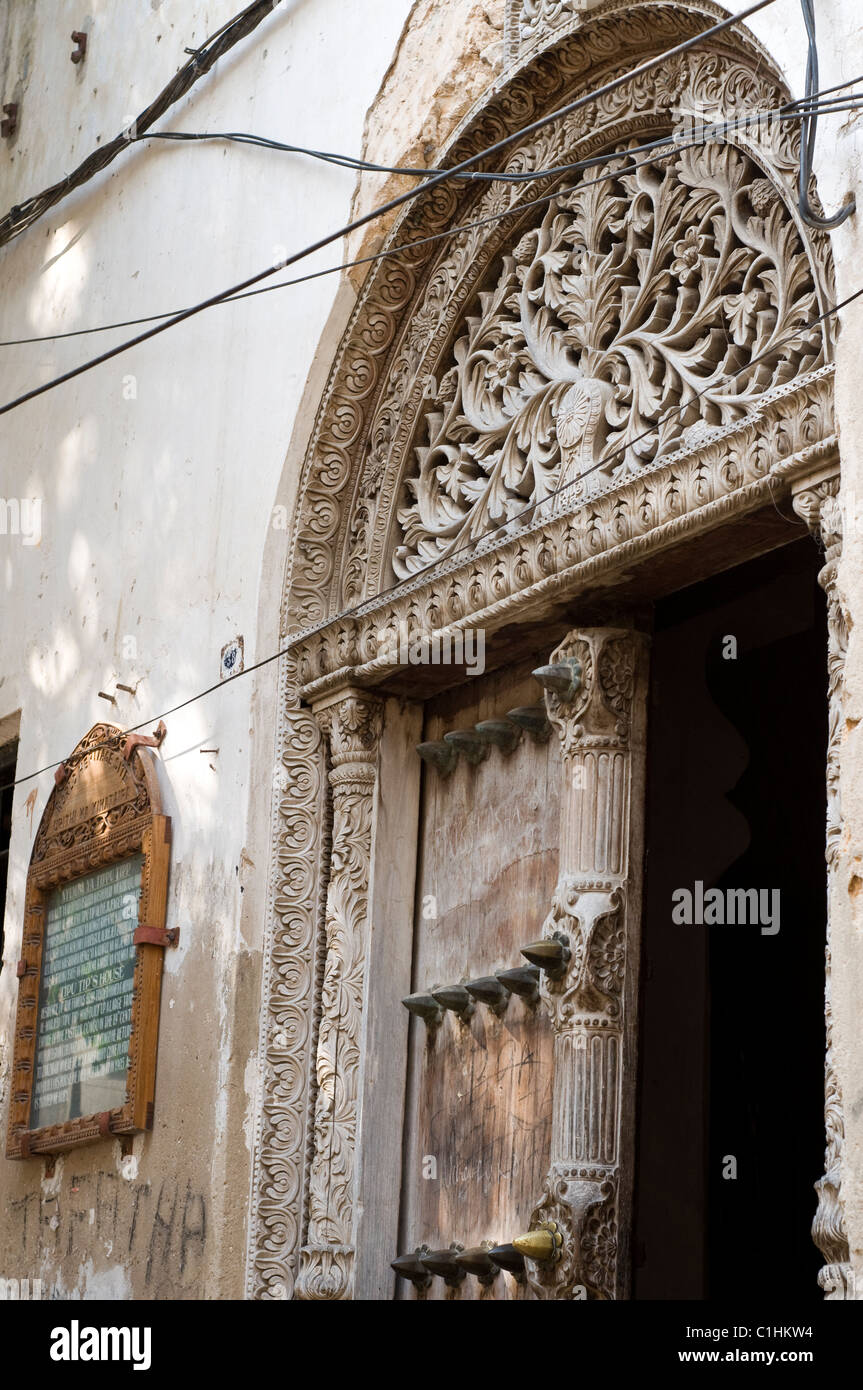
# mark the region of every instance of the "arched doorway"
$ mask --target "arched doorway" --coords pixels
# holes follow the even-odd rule
[[[408,1021],[399,999],[421,985],[411,969],[425,951],[419,906],[427,896],[433,770],[413,750],[443,713],[428,702],[471,681],[446,663],[413,664],[400,639],[450,640],[482,631],[489,673],[512,671],[493,698],[503,704],[539,664],[577,663],[580,694],[546,696],[552,735],[518,745],[530,753],[529,780],[558,760],[555,843],[542,846],[558,877],[536,925],[568,938],[567,972],[542,981],[551,1087],[549,1137],[535,1146],[534,1203],[521,1222],[553,1221],[562,1233],[564,1257],[549,1270],[528,1260],[528,1287],[536,1296],[625,1298],[629,1291],[649,605],[665,594],[787,543],[797,515],[834,547],[836,470],[829,326],[807,327],[832,298],[827,240],[803,233],[794,208],[794,126],[733,124],[716,142],[685,137],[705,115],[772,112],[788,98],[766,55],[750,37],[733,31],[511,148],[506,171],[533,177],[480,190],[445,185],[413,203],[390,235],[389,246],[424,243],[380,262],[369,278],[338,352],[306,460],[284,601],[283,630],[298,639],[285,663],[279,757],[287,775],[274,852],[274,906],[262,1033],[263,1097],[249,1263],[250,1290],[257,1297],[391,1297],[400,1212],[421,1209],[402,1170],[406,1096],[419,1107],[430,1076],[408,1058]],[[451,163],[702,29],[719,14],[711,4],[615,6],[549,32],[481,103],[445,152]],[[461,963],[470,976],[516,952],[527,917],[517,906],[512,937]],[[833,1103],[823,1209],[836,1202],[842,1111]],[[841,696],[841,620],[827,567],[834,704]],[[463,1245],[492,1220],[472,1198],[469,1231],[449,1233]],[[841,1286],[842,1237],[821,1244]],[[477,753],[473,794],[491,762]],[[560,167],[595,157],[595,167],[574,174]]]

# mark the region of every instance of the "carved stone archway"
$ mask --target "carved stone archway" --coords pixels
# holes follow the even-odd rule
[[[829,327],[802,331],[832,300],[827,238],[805,233],[795,212],[796,127],[774,121],[732,130],[721,142],[687,142],[685,122],[775,111],[788,97],[768,56],[746,32],[729,31],[690,55],[511,146],[504,169],[525,175],[596,156],[598,168],[577,176],[539,173],[520,182],[442,186],[411,204],[388,237],[390,247],[482,222],[380,262],[371,272],[336,357],[305,461],[282,614],[282,633],[298,639],[283,665],[278,753],[287,789],[275,807],[272,900],[266,950],[260,1062],[262,1095],[256,1143],[248,1270],[250,1296],[318,1298],[350,1297],[354,1290],[358,1217],[357,1160],[370,884],[381,707],[374,689],[392,672],[389,644],[404,627],[433,634],[478,625],[491,634],[562,616],[578,595],[610,588],[638,594],[640,567],[707,544],[732,524],[740,533],[765,504],[791,501],[814,529],[827,527],[838,467]],[[723,17],[709,0],[646,0],[635,7],[609,2],[585,16],[562,4],[522,52],[510,36],[511,70],[456,133],[443,158],[452,164]],[[841,1103],[828,1073],[829,1170],[821,1189],[819,1243],[830,1264],[824,1287],[841,1293],[847,1260],[840,1203]],[[841,625],[832,622],[831,697],[841,704]],[[665,142],[635,171],[627,149],[654,140]]]

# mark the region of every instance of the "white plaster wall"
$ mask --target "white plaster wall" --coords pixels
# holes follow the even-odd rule
[[[62,758],[97,719],[137,725],[218,681],[220,648],[242,633],[247,666],[276,648],[277,615],[259,641],[257,619],[262,558],[276,498],[290,506],[294,478],[281,473],[307,375],[338,289],[333,277],[215,310],[0,418],[0,497],[42,499],[41,542],[0,535],[0,717],[21,710],[19,776]],[[156,1277],[177,1296],[240,1292],[243,1222],[248,1186],[245,1081],[257,1031],[258,950],[263,927],[271,777],[250,785],[253,675],[168,718],[163,780],[175,834],[169,916],[182,932],[180,950],[166,954],[155,1134],[136,1144],[137,1174],[118,1176],[114,1155],[101,1145],[65,1160],[59,1182],[38,1208],[40,1164],[0,1164],[6,1223],[0,1234],[0,1274],[28,1273],[81,1295],[109,1288],[111,1268],[127,1266],[132,1296],[152,1297]],[[0,253],[0,340],[67,330],[186,306],[260,269],[348,221],[354,176],[298,157],[233,145],[152,143],[135,147]],[[9,0],[0,7],[1,100],[20,102],[19,137],[0,144],[0,204],[4,209],[59,178],[128,123],[187,59],[182,48],[201,42],[242,7],[238,0],[87,0]],[[391,60],[409,4],[402,0],[285,0],[160,122],[161,129],[252,131],[320,148],[360,152],[365,113]],[[5,965],[0,980],[0,1049],[4,1128],[24,884],[32,837],[54,780],[49,771],[16,790]],[[121,1252],[130,1223],[82,1243],[77,1263],[64,1254],[78,1204],[100,1209],[94,1190],[152,1183],[143,1200],[151,1222],[166,1175],[181,1197],[163,1196],[155,1257],[146,1230]],[[0,350],[0,403],[129,335],[124,331]],[[182,1211],[192,1193],[187,1226],[199,1225],[198,1197],[207,1203],[206,1239],[182,1242]],[[84,26],[90,34],[85,64],[72,65],[70,32]],[[138,687],[135,699],[120,692],[116,708],[97,697],[119,682]],[[301,270],[339,264],[338,243]],[[275,678],[275,664],[260,677],[262,697]],[[163,1228],[174,1201],[176,1231]]]

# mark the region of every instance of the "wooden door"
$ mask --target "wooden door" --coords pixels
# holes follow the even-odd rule
[[[553,1040],[546,1010],[512,994],[501,1016],[481,1002],[467,1022],[449,1010],[435,1029],[414,1018],[411,1027],[401,1234],[402,1253],[424,1244],[432,1249],[506,1242],[526,1230],[549,1164],[552,1114]],[[478,766],[461,757],[447,777],[425,765],[420,820],[413,990],[425,992],[526,964],[520,948],[540,936],[558,876],[560,753],[556,736],[538,740],[525,731],[511,753],[494,746]],[[450,730],[469,729],[482,720],[503,719],[511,708],[542,704],[542,691],[530,672],[547,658],[540,652],[517,668],[472,679],[427,705],[424,739],[437,740]],[[529,1288],[501,1272],[490,1286],[469,1275],[455,1288],[436,1276],[423,1296],[430,1298],[499,1299],[533,1297]],[[398,1280],[400,1297],[417,1297],[409,1282]]]

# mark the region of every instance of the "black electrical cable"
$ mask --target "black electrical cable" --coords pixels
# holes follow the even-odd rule
[[[437,167],[391,166],[365,160],[359,157],[305,147],[246,132],[150,132],[138,136],[138,140],[197,141],[223,141],[247,144],[277,151],[302,155],[357,171],[425,178],[444,171]],[[729,122],[729,126],[749,123],[787,114],[793,116],[801,113],[805,105],[807,110],[817,98],[820,111],[847,99],[843,96],[830,103],[820,104],[820,98],[848,88],[863,80],[862,75],[820,92],[808,92],[806,98],[798,102],[788,102],[776,112],[761,112]],[[543,175],[575,171],[579,164],[567,164],[548,169],[515,173],[472,171],[459,175],[459,178],[490,181],[526,182]]]
[[[774,111],[759,112],[729,121],[714,122],[692,132],[692,138],[684,142],[674,133],[625,150],[612,150],[559,168],[572,171],[585,170],[608,162],[616,158],[631,158],[638,154],[659,150],[664,152],[651,161],[634,162],[627,170],[619,170],[597,179],[559,188],[553,192],[519,204],[500,213],[448,228],[440,232],[280,283],[231,296],[220,302],[229,303],[290,287],[332,274],[400,255],[415,248],[490,224],[578,189],[589,187],[642,167],[647,163],[673,157],[682,150],[693,148],[742,125],[749,129],[754,124],[772,119],[790,120],[801,119],[797,113],[780,108]],[[76,330],[0,341],[0,348],[67,339],[161,320],[183,312],[174,310]],[[528,175],[535,181],[558,174],[558,169],[542,169]],[[840,110],[863,110],[859,101]]]
[[[599,179],[565,187],[488,217],[455,226],[409,243],[405,243],[284,282],[231,296],[221,302],[228,303],[290,287],[321,277],[399,255],[414,248],[489,224],[580,188],[590,187],[628,171],[618,170]],[[658,150],[666,150],[653,161],[672,157],[682,150],[695,147],[740,126],[750,128],[755,124],[772,119],[791,120],[800,118],[798,114],[783,107],[773,111],[755,113],[728,121],[713,122],[693,132],[691,140],[683,141],[674,133],[626,150],[610,151],[559,168],[572,171],[595,167],[616,158],[631,157],[637,154]],[[0,348],[67,339],[162,320],[183,311],[174,310],[76,330],[0,341]],[[527,176],[536,181],[556,174],[558,169],[541,169]],[[845,110],[863,110],[859,101],[838,109]],[[631,165],[631,170],[644,167],[645,161]],[[853,80],[863,82],[863,76]]]
[[[813,168],[818,119],[818,113],[811,111],[808,107],[818,86],[819,68],[813,0],[800,0],[808,39],[808,51],[805,86],[806,90],[801,141],[798,183],[798,205],[801,218],[812,229],[824,231],[832,230],[842,225],[856,209],[856,199],[852,193],[840,209],[831,217],[821,216],[814,211],[810,203],[809,190]]]
[[[38,386],[0,407],[2,415],[146,341],[187,319],[250,288],[279,271],[311,255],[374,220],[453,178],[464,170],[507,148],[513,143],[582,108],[601,97],[607,95],[722,32],[770,5],[775,0],[756,0],[749,7],[628,71],[560,108],[541,117],[423,182],[419,187],[410,189],[283,260],[210,297],[66,372]]]
[[[651,150],[666,150],[651,160],[637,161],[600,178],[558,188],[552,192],[521,203],[501,212],[448,228],[440,232],[294,278],[227,297],[219,302],[228,304],[309,282],[313,280],[400,255],[413,249],[497,222],[553,200],[577,189],[584,189],[631,172],[704,143],[699,132],[696,139],[683,142],[673,135],[628,150],[608,151],[582,163],[588,167]],[[0,348],[63,340],[162,320],[183,311],[175,310],[87,328],[12,340],[0,340]],[[746,116],[735,122],[721,122],[706,128],[708,139],[719,130],[727,130],[741,124],[750,126],[756,117]],[[855,111],[863,109],[860,102],[838,109]],[[778,113],[760,113],[761,120],[775,117]],[[782,119],[796,119],[794,113],[790,113]],[[546,177],[546,171],[541,171],[535,178]]]
[[[405,585],[414,583],[419,576],[450,560],[456,555],[474,550],[484,541],[498,532],[505,532],[519,519],[532,514],[600,468],[606,468],[614,458],[623,456],[634,445],[655,432],[671,417],[687,409],[717,383],[712,382],[687,400],[685,404],[672,407],[648,429],[538,502],[528,504],[520,513],[489,529],[485,533],[424,566],[408,579],[403,580],[352,606],[328,617],[322,622],[294,634],[282,649],[246,667],[228,680],[218,682],[164,711],[122,731],[107,742],[90,748],[115,746],[118,740],[169,717],[190,705],[289,654],[292,649],[333,624],[371,609]],[[749,367],[774,354],[779,346],[804,335],[863,296],[863,286],[842,300],[830,306],[815,318],[799,328],[788,333],[768,350],[750,360]],[[11,785],[17,786],[69,762],[68,756],[16,779]],[[743,416],[737,424],[743,424],[749,417]],[[728,374],[727,379],[733,381],[733,374]]]
[[[175,75],[154,100],[136,119],[130,128],[139,133],[145,130],[162,116],[226,53],[258,26],[277,4],[279,0],[253,0],[252,4],[236,15],[197,49],[185,49],[194,56]],[[92,152],[68,175],[52,186],[14,206],[0,220],[0,247],[18,236],[72,191],[86,183],[128,147],[132,138],[127,130]]]
[[[427,177],[444,171],[436,167],[426,168],[407,166],[387,166],[349,156],[307,148],[244,132],[149,132],[136,138],[136,142],[155,140],[179,142],[221,141],[252,145],[281,152],[303,155],[355,171]],[[515,181],[525,176],[499,174],[480,171],[468,171],[456,177],[466,180],[501,181]]]
[[[354,157],[291,144],[251,133],[238,132],[148,132],[138,140],[164,140],[174,142],[222,141],[243,144],[279,152],[297,154],[355,171],[425,178],[447,172],[438,167],[388,166]],[[710,138],[710,131],[753,125],[771,119],[802,119],[814,114],[858,108],[845,105],[857,93],[820,104],[818,92],[798,102],[788,103],[772,111],[758,112],[726,122],[716,121],[705,127],[705,140]],[[510,173],[498,171],[470,171],[457,175],[459,179],[492,182],[524,183],[543,177],[572,172],[584,166],[584,162],[575,162],[539,169]],[[850,86],[863,79],[858,77],[843,85]]]

